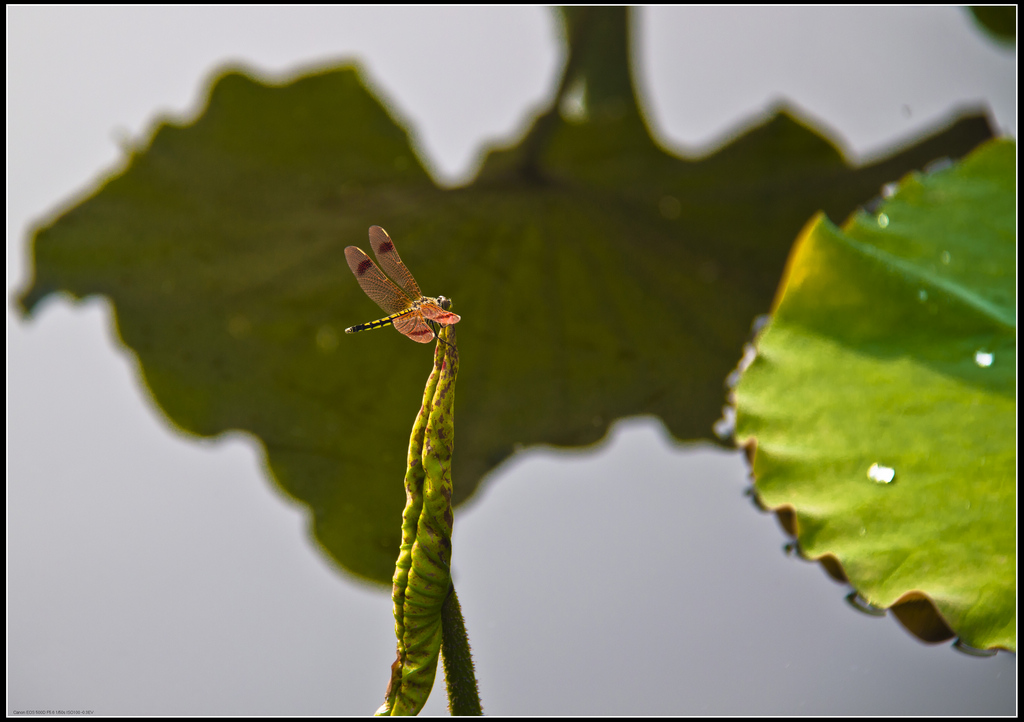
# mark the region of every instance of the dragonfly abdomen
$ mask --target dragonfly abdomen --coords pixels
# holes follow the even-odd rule
[[[416,309],[409,309],[378,320],[353,326],[345,330],[345,333],[356,333],[362,331],[385,327],[393,325],[395,320],[410,313]]]

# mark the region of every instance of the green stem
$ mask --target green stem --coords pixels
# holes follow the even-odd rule
[[[639,121],[639,113],[632,79],[629,46],[629,9],[624,7],[595,7],[573,6],[560,9],[566,29],[568,55],[561,79],[552,104],[535,122],[522,143],[518,165],[519,175],[530,182],[544,182],[546,178],[542,168],[543,155],[552,137],[563,122],[560,107],[567,93],[576,81],[584,83],[586,104],[589,115],[596,119],[619,119],[625,116],[633,116]]]
[[[384,704],[376,714],[393,715],[417,714],[426,702],[434,682],[442,641],[443,608],[452,595],[450,567],[452,549],[451,464],[454,441],[454,394],[459,362],[454,328],[448,325],[440,330],[432,371],[428,379],[421,408],[412,430],[405,483],[408,503],[403,513],[402,542],[393,580],[393,600],[398,652]],[[467,683],[463,680],[459,684],[460,690]]]
[[[442,653],[449,704],[449,711],[456,716],[479,716],[483,714],[470,647],[460,605],[453,585],[442,609]]]

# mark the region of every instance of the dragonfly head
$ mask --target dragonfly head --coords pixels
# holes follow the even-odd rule
[[[439,306],[446,311],[450,310],[452,303],[451,299],[444,296],[438,296],[436,300]]]

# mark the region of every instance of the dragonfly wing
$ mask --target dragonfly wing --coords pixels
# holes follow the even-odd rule
[[[441,325],[453,325],[461,320],[461,316],[445,310],[438,305],[430,302],[421,302],[418,308],[426,318]]]
[[[345,249],[346,259],[362,290],[388,314],[396,313],[409,308],[411,304],[410,298],[384,275],[374,262],[360,249],[354,246],[350,246]]]
[[[369,239],[375,256],[386,274],[403,288],[410,299],[415,301],[423,296],[413,276],[401,260],[393,242],[384,229],[378,226],[372,226],[369,230]]]
[[[422,343],[429,343],[434,339],[435,335],[433,331],[428,325],[421,314],[414,312],[395,319],[393,323],[396,330],[413,340]]]

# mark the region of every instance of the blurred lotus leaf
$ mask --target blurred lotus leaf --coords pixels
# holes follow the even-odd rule
[[[346,264],[343,248],[366,243],[369,225],[386,227],[426,295],[449,295],[455,302],[462,366],[455,423],[454,500],[463,502],[514,449],[539,444],[574,446],[596,443],[618,417],[653,413],[680,440],[707,439],[724,401],[723,379],[735,364],[755,316],[768,310],[792,240],[808,218],[819,209],[842,219],[884,184],[940,156],[962,156],[990,134],[986,121],[976,115],[871,166],[852,168],[834,144],[783,109],[706,158],[682,159],[654,142],[638,107],[629,64],[627,13],[623,8],[575,8],[565,11],[569,56],[559,92],[520,143],[490,153],[475,181],[463,188],[441,189],[428,177],[408,137],[351,66],[324,70],[273,86],[244,71],[226,71],[213,80],[205,110],[192,123],[161,123],[146,146],[87,198],[34,232],[35,277],[20,301],[27,313],[52,292],[110,297],[122,342],[136,353],[153,399],[179,428],[205,437],[241,428],[262,442],[273,478],[286,493],[310,507],[315,538],[346,570],[368,580],[389,583],[398,546],[408,434],[431,363],[430,350],[388,329],[346,337],[343,329],[384,315],[360,290]],[[559,110],[570,87],[581,100],[566,119]]]
[[[1003,6],[972,6],[968,8],[978,25],[982,28],[992,37],[998,41],[1010,45],[1015,44],[1017,19],[1017,9],[1015,5],[1007,5]]]

